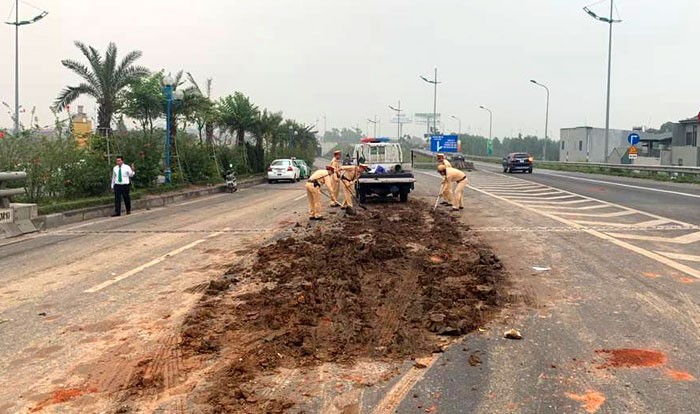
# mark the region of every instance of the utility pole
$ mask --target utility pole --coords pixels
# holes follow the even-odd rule
[[[548,134],[548,118],[549,106],[550,92],[548,87],[534,80],[529,81],[536,85],[543,87],[546,91],[546,106],[545,129],[545,139],[543,147],[543,160],[546,160],[546,153]],[[607,148],[607,143],[606,146]]]
[[[374,125],[374,129],[373,138],[376,138],[377,130],[377,115],[374,115],[374,120],[370,119],[367,119],[368,122],[373,124]]]

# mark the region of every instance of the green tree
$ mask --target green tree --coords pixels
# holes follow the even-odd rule
[[[245,132],[251,132],[255,126],[259,111],[258,107],[253,104],[248,97],[239,92],[235,92],[233,96],[230,95],[220,99],[217,104],[217,122],[221,129],[227,130],[236,136],[236,145],[243,146],[245,142]]]
[[[143,132],[153,134],[154,130],[154,121],[163,116],[163,105],[164,97],[161,89],[162,77],[162,73],[157,73],[150,76],[139,79],[133,83],[123,96],[124,101],[123,111],[125,115],[136,120],[140,125]]]
[[[82,53],[88,62],[87,66],[75,60],[67,59],[61,61],[64,67],[69,69],[82,78],[83,82],[75,86],[68,86],[61,91],[54,104],[54,108],[60,110],[64,109],[81,95],[88,95],[95,99],[98,105],[98,131],[104,132],[110,129],[113,116],[121,109],[120,94],[127,87],[150,72],[147,68],[134,64],[142,55],[141,51],[133,51],[128,53],[117,63],[117,46],[110,42],[103,57],[94,47],[86,45],[76,40],[75,45]]]

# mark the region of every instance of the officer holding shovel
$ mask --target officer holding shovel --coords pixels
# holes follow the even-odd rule
[[[355,166],[351,165],[347,166],[340,166],[340,184],[343,191],[344,200],[341,206],[341,209],[347,209],[347,212],[354,212],[353,205],[353,193],[355,186],[355,184],[362,174],[364,172],[369,168],[367,164],[362,164]]]
[[[465,173],[458,169],[450,167],[446,167],[440,164],[437,168],[438,173],[444,177],[444,180],[449,187],[453,183],[457,183],[454,192],[450,194],[452,201],[452,210],[457,211],[463,208],[463,192],[468,183],[467,177]]]
[[[451,195],[452,191],[451,190],[451,184],[443,177],[442,188],[442,192],[441,192],[443,200],[441,204],[446,206],[452,204]],[[437,166],[444,165],[445,167],[452,168],[451,164],[445,157],[443,153],[436,154],[437,162]]]
[[[309,220],[323,220],[321,203],[322,186],[326,186],[330,190],[332,187],[331,179],[337,178],[337,173],[334,167],[328,166],[324,169],[318,170],[309,176],[307,183],[305,184],[307,192],[307,198],[309,205]],[[339,204],[332,192],[330,192],[330,197],[333,203],[337,205]]]

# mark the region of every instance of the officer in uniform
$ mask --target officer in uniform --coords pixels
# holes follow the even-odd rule
[[[327,166],[326,168],[315,172],[309,177],[307,183],[305,184],[307,192],[307,198],[309,205],[309,220],[323,220],[321,203],[321,187],[325,185],[326,187],[330,189],[331,181],[333,176],[337,176],[336,170],[331,166]],[[330,196],[336,205],[339,205],[331,192]]]
[[[437,168],[438,173],[443,176],[448,185],[451,186],[452,183],[457,183],[453,194],[451,192],[452,206],[452,210],[457,211],[463,208],[463,193],[464,189],[468,184],[468,182],[466,174],[460,170],[450,167],[445,167],[445,165],[439,165]]]
[[[451,184],[447,182],[446,178],[443,178],[442,187],[442,196],[443,200],[441,204],[444,205],[448,205],[452,204],[451,195],[452,193],[451,188]],[[437,165],[443,165],[446,167],[452,167],[451,163],[445,158],[443,153],[436,154],[437,161]]]

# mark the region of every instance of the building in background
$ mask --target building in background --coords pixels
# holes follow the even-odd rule
[[[86,146],[89,138],[93,132],[92,126],[92,122],[84,112],[84,108],[82,105],[78,107],[78,112],[71,116],[71,125],[73,133],[74,138],[77,142],[80,147]]]
[[[673,124],[671,159],[672,157],[672,165],[685,166],[700,166],[700,148],[698,145],[698,129],[699,121],[698,117],[692,117]]]
[[[609,129],[608,164],[632,163],[627,156],[630,146],[628,142],[628,136],[633,133],[637,133],[640,137],[640,142],[636,146],[638,150],[638,157],[633,163],[652,165],[666,165],[671,164],[671,133],[654,134],[642,131],[640,127],[629,130]],[[605,129],[587,126],[571,128],[561,128],[560,133],[560,162],[580,162],[605,163]]]

